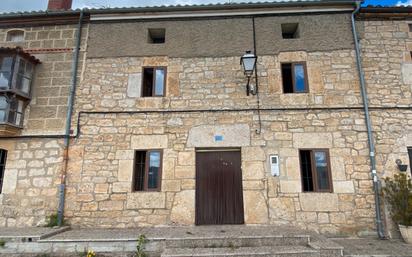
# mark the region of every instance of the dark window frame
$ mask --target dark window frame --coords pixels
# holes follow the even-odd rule
[[[412,32],[412,23],[408,23],[408,26],[409,32]]]
[[[299,151],[299,163],[301,178],[302,188],[302,192],[309,193],[333,193],[333,182],[331,168],[329,149],[323,148],[301,148],[297,151]],[[318,187],[318,183],[316,167],[315,163],[316,161],[314,157],[314,152],[325,152],[326,154],[327,169],[329,185],[329,189],[319,189]],[[302,165],[301,151],[310,151],[311,165],[312,181],[313,191],[304,191],[304,183],[301,163]]]
[[[3,190],[4,178],[5,170],[7,159],[7,155],[8,151],[5,149],[0,149],[0,193],[1,195]]]
[[[282,90],[283,94],[300,94],[309,93],[309,85],[308,78],[307,67],[306,62],[282,62],[280,63],[282,82]],[[305,89],[304,91],[296,92],[296,86],[295,75],[294,66],[296,65],[303,65],[304,73],[305,79],[304,77],[305,85]],[[290,64],[291,66],[292,82],[293,92],[285,92],[284,82],[283,71],[282,66],[286,64]]]
[[[163,159],[163,149],[135,149],[134,152],[133,171],[132,192],[160,192],[161,190],[162,179]],[[155,188],[148,188],[148,178],[150,163],[150,152],[159,152],[160,154],[160,161],[158,177],[157,183],[157,187]],[[137,152],[146,152],[145,161],[144,176],[143,189],[141,190],[137,190],[137,179],[136,181],[138,169],[137,168]]]
[[[165,97],[166,95],[167,83],[167,67],[165,66],[143,66],[142,69],[142,73],[141,92],[141,97]],[[145,77],[145,69],[153,69],[152,89],[152,95],[150,96],[145,96],[144,93],[144,89],[145,85],[144,84],[145,80],[144,75]],[[157,95],[155,94],[156,82],[156,70],[160,70],[161,68],[164,72],[163,90],[163,94],[161,95]]]

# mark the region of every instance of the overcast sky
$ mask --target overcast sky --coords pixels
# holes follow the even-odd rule
[[[198,0],[73,0],[73,9],[86,7],[91,8],[114,7],[146,6],[164,5],[191,4],[196,4],[234,2],[259,2],[259,0]],[[23,11],[44,10],[47,8],[47,4],[48,0],[0,0],[0,12],[12,12]],[[366,0],[364,4],[383,5],[398,5],[403,3],[412,5],[412,0]],[[262,2],[271,0],[260,0]]]

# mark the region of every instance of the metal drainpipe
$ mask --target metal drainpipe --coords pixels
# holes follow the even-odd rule
[[[380,205],[381,201],[379,191],[379,179],[377,175],[376,168],[375,149],[374,145],[374,141],[372,129],[371,122],[369,114],[368,99],[367,91],[366,90],[364,74],[362,68],[361,54],[360,49],[356,27],[355,16],[359,11],[361,7],[360,2],[356,2],[356,8],[351,16],[352,29],[355,46],[356,54],[357,67],[359,75],[363,105],[365,116],[365,120],[367,129],[370,161],[371,171],[373,181],[375,204],[376,222],[378,237],[381,239],[386,239],[385,235],[382,221]]]
[[[58,226],[61,226],[63,222],[64,211],[65,195],[66,178],[68,162],[68,153],[70,137],[71,123],[71,119],[73,111],[73,106],[76,88],[77,80],[78,65],[79,55],[81,40],[81,32],[84,13],[81,9],[79,19],[76,36],[76,43],[72,65],[72,70],[71,87],[69,96],[68,103],[66,118],[65,134],[64,141],[64,153],[63,151],[64,165],[61,174],[61,182],[59,186],[59,194],[58,217]]]

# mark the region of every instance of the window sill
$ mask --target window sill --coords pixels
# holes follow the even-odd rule
[[[0,136],[15,136],[20,134],[22,129],[22,128],[11,124],[5,123],[0,123]]]

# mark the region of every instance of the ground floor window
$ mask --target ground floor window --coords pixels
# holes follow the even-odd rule
[[[135,191],[160,191],[161,179],[162,155],[162,150],[135,150],[134,170],[133,189]]]
[[[3,149],[0,149],[0,193],[2,193],[3,184],[4,178],[4,174],[6,161],[7,155],[7,151]]]
[[[300,157],[300,161],[302,184],[302,188],[304,192],[333,192],[332,181],[330,169],[329,151],[325,149],[301,149],[299,152]]]

